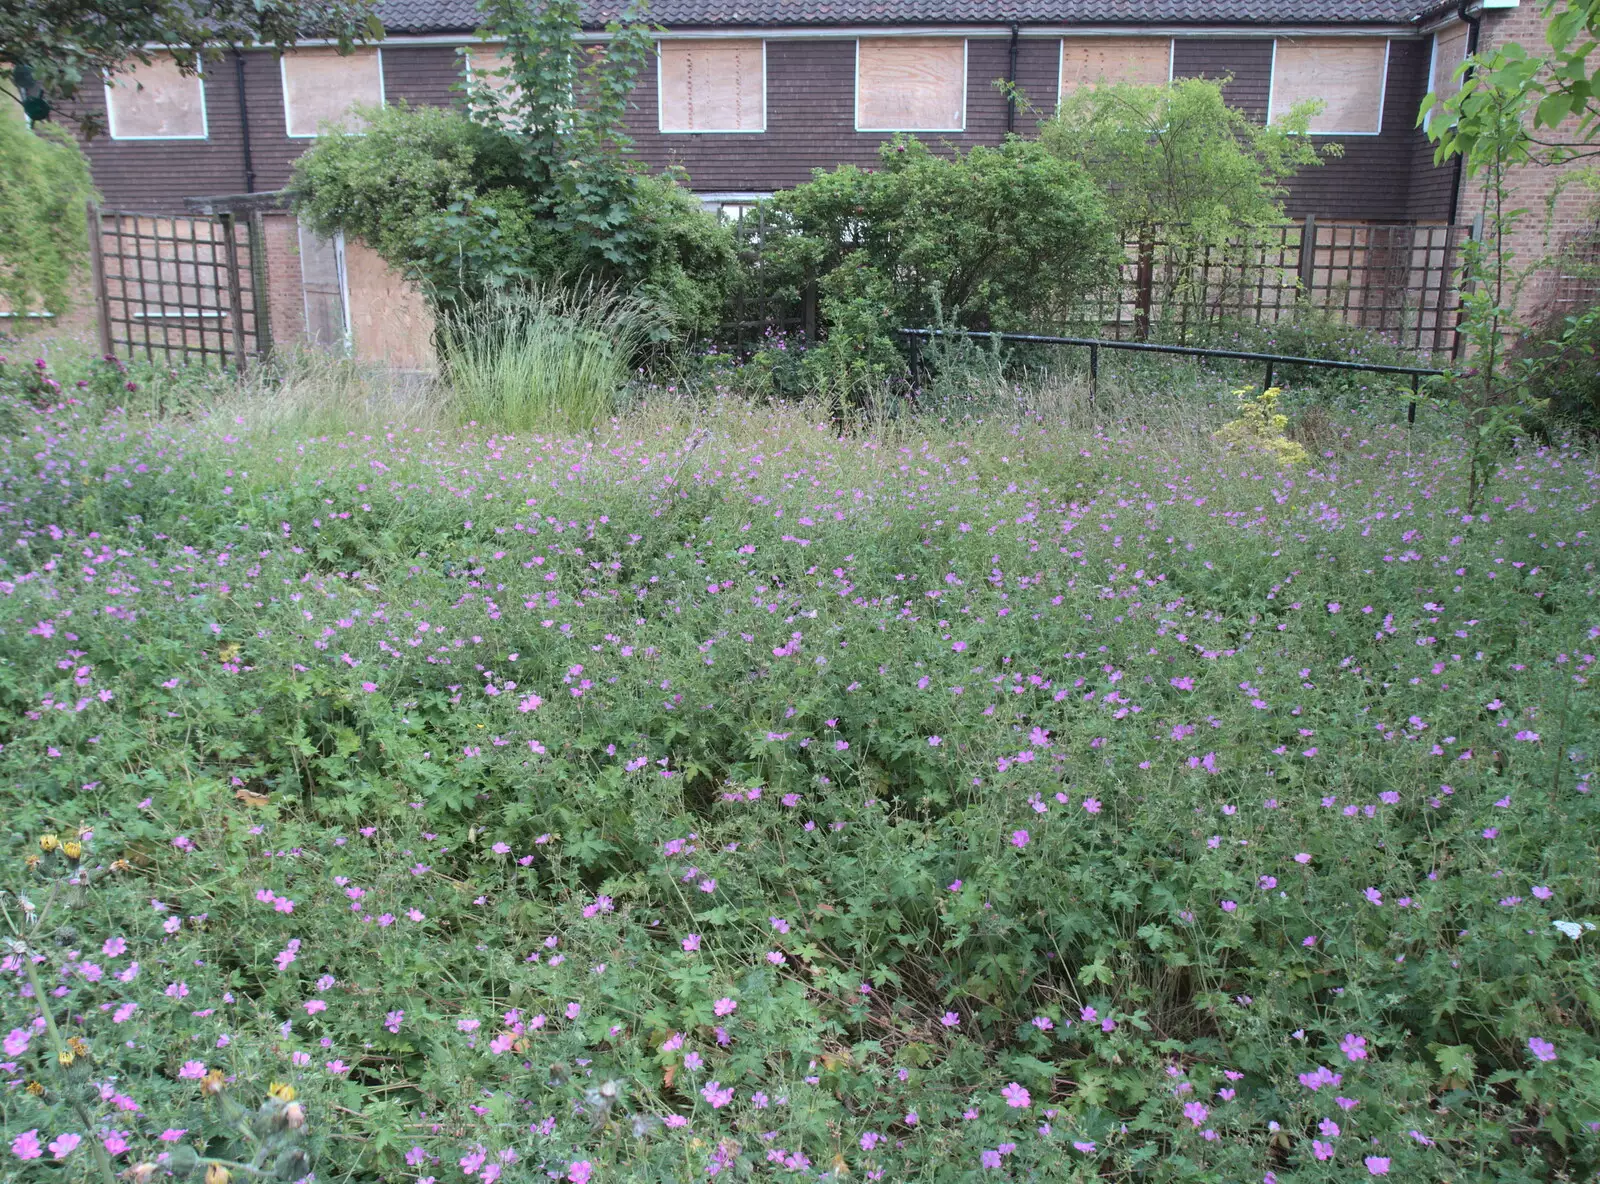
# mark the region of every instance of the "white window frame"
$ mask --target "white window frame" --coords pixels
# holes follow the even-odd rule
[[[1393,38],[1385,37],[1384,42],[1384,61],[1377,108],[1376,131],[1350,131],[1320,130],[1307,132],[1309,136],[1324,137],[1376,137],[1382,135],[1392,52]],[[1272,42],[1272,53],[1269,81],[1266,126],[1271,127],[1274,115],[1273,102],[1275,91],[1278,45],[1280,39],[1275,37]]]
[[[746,135],[763,134],[767,131],[768,109],[768,70],[767,38],[761,37],[761,63],[762,77],[760,126],[756,128],[734,129],[674,129],[664,126],[664,112],[662,78],[662,47],[665,39],[657,38],[656,43],[656,91],[658,124],[657,129],[659,134],[670,135]],[[711,41],[730,40],[734,38],[696,38],[685,37],[670,39],[676,41]]]
[[[959,127],[926,128],[874,128],[862,126],[860,106],[860,51],[862,37],[855,38],[854,105],[854,130],[858,133],[881,134],[938,134],[965,133],[968,109],[970,38],[962,36],[962,55],[961,116]],[[934,35],[913,37],[907,36],[905,40],[947,40],[951,38]]]
[[[121,135],[117,134],[115,110],[112,99],[114,85],[110,73],[103,77],[107,115],[107,133],[111,140],[124,142],[177,141],[200,141],[209,139],[208,105],[203,72],[203,64],[197,60],[194,78],[200,86],[200,104],[202,129],[199,135],[141,136]]]
[[[1057,107],[1059,108],[1066,98],[1064,91],[1064,57],[1066,37],[1057,38],[1057,50],[1056,54],[1058,71],[1057,88]],[[1176,37],[1168,36],[1168,71],[1166,84],[1170,87],[1174,79]],[[1085,36],[1073,36],[1072,40],[1088,40]],[[1137,37],[1141,34],[1127,34],[1127,37]],[[1149,40],[1159,40],[1159,36],[1152,36]],[[1123,34],[1117,34],[1118,39],[1123,39]]]
[[[313,140],[318,138],[320,133],[294,133],[290,131],[290,106],[287,76],[288,53],[279,53],[280,73],[280,85],[285,121],[285,137],[294,140]],[[387,107],[386,87],[381,46],[375,48],[376,61],[378,72],[379,108],[383,109]],[[346,134],[362,134],[358,130]],[[308,46],[305,48],[325,48],[314,46]]]
[[[1430,39],[1430,56],[1427,77],[1427,93],[1436,93],[1438,80],[1437,73],[1439,44],[1441,37],[1451,26],[1447,26],[1434,31]],[[1426,132],[1438,108],[1437,103],[1434,109],[1430,110],[1424,118],[1422,128]],[[1467,56],[1468,39],[1464,37],[1462,48],[1463,62],[1457,65],[1464,64]],[[1451,72],[1452,78],[1455,72],[1453,68]]]
[[[346,244],[343,230],[337,230],[331,240],[334,249],[336,274],[339,288],[342,328],[342,339],[339,356],[353,357],[353,333],[346,263]],[[302,310],[303,324],[309,329],[311,322],[309,295],[305,287],[304,266],[302,262],[301,266]],[[298,255],[299,248],[297,236],[296,245]],[[296,220],[297,234],[300,223]]]

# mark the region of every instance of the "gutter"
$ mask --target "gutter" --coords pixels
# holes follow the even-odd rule
[[[234,61],[238,111],[241,127],[242,147],[245,193],[255,192],[256,180],[253,161],[250,123],[245,84],[245,67],[243,54],[237,46],[232,49]]]
[[[1472,0],[1460,0],[1457,10],[1457,17],[1469,26],[1466,54],[1469,58],[1478,51],[1482,19],[1482,9],[1476,16],[1470,15],[1468,10]],[[1457,220],[1464,174],[1464,157],[1458,153],[1455,159],[1452,188],[1446,226],[1454,225]],[[1470,65],[1463,75],[1463,83],[1470,77],[1471,69]]]
[[[1014,134],[1017,109],[1017,104],[1015,91],[1020,30],[1020,24],[1014,20],[1010,26],[1009,56],[1007,82],[1007,135]]]

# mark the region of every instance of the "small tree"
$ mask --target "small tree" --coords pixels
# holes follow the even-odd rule
[[[80,149],[66,134],[47,124],[30,127],[15,108],[0,111],[0,294],[15,312],[43,310],[60,314],[69,304],[73,280],[88,250],[85,205],[93,193],[88,164]]]
[[[1259,125],[1223,100],[1223,82],[1189,77],[1165,86],[1111,85],[1079,89],[1041,126],[1040,141],[1056,156],[1079,163],[1105,193],[1109,209],[1125,237],[1134,238],[1160,227],[1186,227],[1193,237],[1217,241],[1244,228],[1283,221],[1284,183],[1297,172],[1343,150],[1331,142],[1319,151],[1306,133],[1317,105],[1303,102],[1270,126]]]
[[[717,315],[734,261],[730,234],[673,178],[642,175],[623,128],[626,100],[654,49],[648,28],[631,17],[612,26],[604,51],[580,42],[580,10],[575,0],[551,0],[534,7],[513,0],[482,0],[486,37],[505,42],[507,65],[466,85],[466,110],[399,107],[365,112],[367,124],[359,136],[329,131],[296,162],[289,187],[297,209],[319,233],[343,232],[366,241],[390,264],[421,284],[435,302],[452,308],[512,284],[577,279],[636,290],[682,328],[704,327]]]
[[[1081,164],[1103,191],[1124,241],[1138,242],[1143,265],[1155,268],[1155,242],[1162,241],[1160,308],[1182,308],[1184,326],[1206,321],[1208,304],[1217,298],[1217,279],[1202,264],[1226,259],[1223,275],[1247,287],[1264,262],[1260,229],[1284,221],[1284,183],[1295,173],[1341,151],[1339,144],[1325,144],[1320,153],[1307,134],[1315,103],[1299,104],[1270,126],[1259,125],[1224,101],[1222,81],[1190,78],[1162,86],[1110,85],[1077,90],[1041,128],[1041,141],[1055,155]]]
[[[901,366],[893,330],[902,326],[926,326],[941,320],[979,331],[1026,329],[1073,309],[1082,298],[1113,275],[1118,242],[1101,196],[1079,167],[1050,154],[1035,141],[1013,138],[998,146],[940,155],[915,138],[899,138],[882,147],[877,170],[845,165],[775,197],[766,222],[762,255],[774,286],[795,290],[802,275],[815,276],[821,293],[820,310],[830,336],[813,363],[831,376],[864,373],[874,380]]]
[[[1508,366],[1508,340],[1526,331],[1516,309],[1524,281],[1543,260],[1517,261],[1510,236],[1529,211],[1516,205],[1513,178],[1518,171],[1563,165],[1600,154],[1593,142],[1600,131],[1600,73],[1600,0],[1546,0],[1545,53],[1512,41],[1486,54],[1469,56],[1457,70],[1459,90],[1442,102],[1431,91],[1424,99],[1418,119],[1436,145],[1436,163],[1460,155],[1466,176],[1483,180],[1485,235],[1466,247],[1462,332],[1467,341],[1471,367],[1457,378],[1456,389],[1467,416],[1469,472],[1466,509],[1475,511],[1485,496],[1500,453],[1517,434],[1533,396]]]

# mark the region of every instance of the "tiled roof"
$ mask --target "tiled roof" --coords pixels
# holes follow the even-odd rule
[[[648,20],[666,26],[781,26],[1034,23],[1039,24],[1218,25],[1328,25],[1408,23],[1428,5],[1427,0],[655,0],[648,8]],[[390,34],[423,34],[473,31],[480,23],[473,0],[378,0],[378,12]],[[598,26],[615,17],[622,5],[614,0],[585,0],[585,24]]]

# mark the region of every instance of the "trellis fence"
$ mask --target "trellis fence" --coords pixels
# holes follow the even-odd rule
[[[1371,330],[1416,354],[1454,353],[1461,308],[1461,272],[1468,242],[1482,227],[1321,222],[1310,216],[1301,223],[1270,226],[1225,242],[1196,243],[1178,231],[1159,229],[1126,244],[1119,285],[1096,307],[1102,332],[1118,340],[1160,339],[1186,342],[1207,337],[1220,326],[1272,326],[1314,310],[1338,322]]]
[[[100,349],[104,354],[176,363],[195,361],[229,365],[241,370],[270,348],[263,233],[259,215],[161,215],[100,209],[92,204],[87,211]]]
[[[1096,295],[1087,307],[1064,311],[1043,329],[1083,330],[1109,339],[1189,343],[1216,340],[1218,333],[1244,326],[1269,328],[1314,310],[1334,321],[1375,331],[1406,351],[1426,356],[1457,353],[1461,300],[1461,274],[1468,242],[1482,227],[1325,222],[1309,216],[1301,222],[1268,226],[1223,242],[1198,243],[1180,227],[1157,228],[1126,243],[1118,282]],[[817,318],[814,278],[797,290],[767,280],[762,258],[769,231],[763,202],[745,201],[718,207],[734,227],[750,280],[741,291],[733,320],[722,329],[726,340],[745,343],[771,332],[815,332]]]

